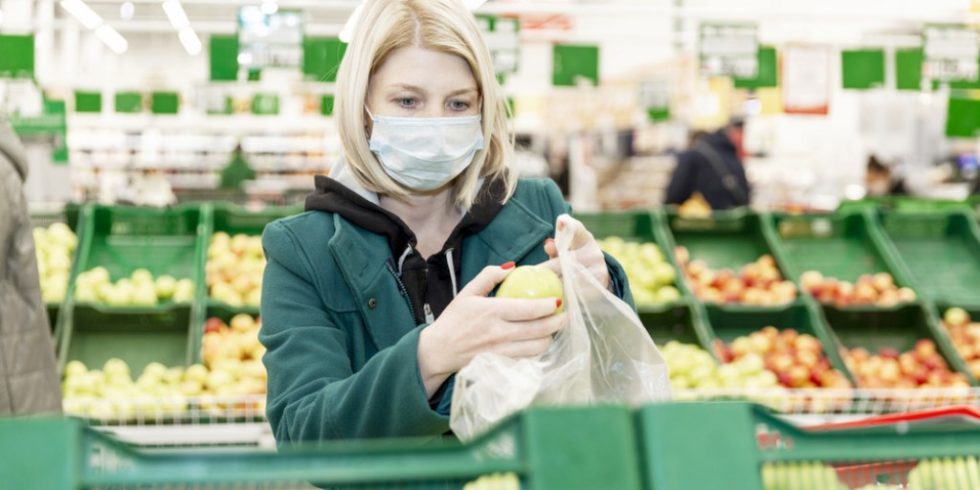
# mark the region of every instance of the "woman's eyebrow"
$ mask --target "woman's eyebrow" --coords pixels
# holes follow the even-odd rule
[[[420,93],[425,94],[426,90],[416,86],[408,84],[399,83],[395,83],[390,85],[389,87],[399,89],[417,92]]]
[[[454,96],[459,95],[466,94],[471,92],[476,93],[478,92],[476,88],[474,87],[469,87],[471,88],[460,89],[449,93],[448,96]]]

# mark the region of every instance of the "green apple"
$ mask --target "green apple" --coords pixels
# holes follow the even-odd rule
[[[176,289],[177,281],[173,276],[167,275],[162,275],[156,279],[154,285],[157,295],[160,300],[168,300],[173,297]]]
[[[151,272],[146,269],[141,268],[136,270],[131,274],[130,278],[133,283],[139,285],[149,284],[153,285],[153,276]]]
[[[165,372],[161,378],[162,382],[163,382],[169,385],[178,385],[183,378],[184,374],[184,370],[179,367],[173,367],[165,371]]]
[[[502,298],[537,299],[547,299],[552,298],[564,300],[562,284],[560,278],[551,270],[543,266],[520,266],[511,271],[503,282],[499,285],[496,296]],[[561,306],[557,308],[556,312],[564,311],[564,302],[563,300]]]
[[[177,282],[173,296],[173,301],[176,303],[189,303],[193,302],[195,295],[195,286],[193,281],[189,279],[182,279]]]
[[[145,366],[141,376],[146,376],[151,377],[157,379],[162,379],[163,375],[166,373],[167,369],[164,365],[158,362],[151,362]]]
[[[65,377],[68,378],[78,377],[87,373],[87,369],[83,362],[76,360],[74,360],[69,362],[65,365],[64,372]]]
[[[194,381],[203,384],[207,381],[208,371],[206,367],[200,364],[194,364],[187,368],[184,374],[184,379],[190,381]]]
[[[152,282],[147,283],[142,283],[135,287],[131,294],[130,299],[131,304],[142,306],[154,306],[158,304],[158,300],[155,288]]]

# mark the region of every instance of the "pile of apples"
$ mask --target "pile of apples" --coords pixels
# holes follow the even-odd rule
[[[971,374],[975,377],[980,378],[980,322],[972,322],[970,316],[963,308],[950,308],[944,314],[943,323],[957,351],[966,363]]]
[[[78,275],[76,282],[75,299],[81,303],[103,303],[112,306],[154,306],[166,302],[184,304],[193,302],[195,295],[195,283],[190,279],[177,279],[168,275],[163,275],[155,279],[147,269],[137,269],[127,278],[123,278],[113,283],[108,270],[103,267],[97,267]]]
[[[933,341],[926,339],[918,340],[912,350],[902,353],[890,348],[882,348],[875,356],[863,348],[846,349],[843,356],[847,365],[856,378],[858,385],[863,388],[888,388],[901,389],[924,388],[970,388],[966,375],[952,372],[943,358],[938,352]]]
[[[217,232],[212,237],[208,251],[208,261],[206,267],[206,275],[210,298],[232,306],[259,306],[261,298],[262,278],[266,262],[260,236],[250,236],[243,234],[232,236],[224,232]]]
[[[780,386],[797,389],[819,388],[838,389],[850,389],[851,384],[845,375],[831,366],[818,339],[808,334],[800,334],[793,329],[780,330],[772,326],[768,326],[747,336],[738,337],[729,345],[717,343],[719,357],[727,362],[753,357],[761,359],[766,369],[774,374]]]
[[[653,243],[644,243],[628,242],[618,237],[609,237],[598,242],[603,251],[614,257],[622,265],[627,276],[634,299],[637,305],[657,305],[674,303],[680,299],[681,295],[675,285],[676,273],[673,267],[664,257],[659,247]]]
[[[234,382],[236,374],[225,371],[224,367],[209,368],[198,363],[185,368],[165,366],[156,362],[148,364],[135,381],[131,378],[130,369],[127,363],[120,359],[114,358],[107,361],[100,370],[90,370],[80,361],[71,361],[65,367],[62,387],[64,412],[70,415],[100,419],[115,419],[130,420],[140,417],[178,416],[187,414],[193,400],[203,410],[217,411],[229,405],[222,399],[252,395],[265,394],[265,372],[259,361],[257,366],[250,364],[240,369],[256,379],[248,384]],[[264,410],[264,400],[252,401],[254,410]]]
[[[916,295],[912,289],[905,287],[899,288],[890,274],[884,272],[872,275],[862,275],[855,284],[833,278],[827,278],[817,271],[807,271],[801,275],[801,284],[802,288],[821,303],[839,307],[858,306],[871,306],[888,307],[915,301]]]
[[[759,306],[776,306],[791,303],[797,298],[797,288],[792,282],[784,280],[772,256],[764,255],[755,262],[745,265],[737,274],[730,269],[711,270],[704,261],[690,259],[689,251],[684,247],[678,247],[674,252],[694,295],[706,302],[722,304],[741,304]]]
[[[33,232],[42,297],[45,302],[51,304],[62,302],[67,292],[73,255],[78,243],[77,237],[65,223],[55,223],[46,228],[39,227],[34,229]]]
[[[765,370],[763,359],[755,355],[750,355],[719,366],[709,353],[697,346],[673,341],[666,343],[661,351],[667,364],[672,388],[680,390],[691,389],[746,389],[759,390],[776,388],[779,386],[777,378],[772,372]]]
[[[238,389],[228,393],[228,395],[265,393],[266,372],[261,360],[266,350],[257,337],[262,323],[248,314],[239,314],[234,316],[228,324],[218,318],[211,318],[206,321],[202,347],[202,359],[205,365],[213,370],[229,374],[228,385],[239,384]]]

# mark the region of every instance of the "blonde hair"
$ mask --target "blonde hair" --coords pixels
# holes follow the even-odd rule
[[[336,116],[339,134],[345,156],[354,175],[364,187],[373,192],[396,197],[407,197],[413,192],[387,175],[370,150],[365,130],[365,103],[370,77],[392,51],[404,47],[415,46],[457,55],[467,62],[476,80],[482,101],[482,124],[486,147],[476,153],[470,166],[455,179],[452,192],[454,201],[468,211],[477,196],[479,178],[498,179],[506,184],[506,198],[513,194],[517,181],[516,173],[509,169],[513,151],[513,140],[507,122],[507,106],[495,74],[492,58],[473,16],[464,6],[462,0],[367,0],[352,38],[338,72],[336,90]]]

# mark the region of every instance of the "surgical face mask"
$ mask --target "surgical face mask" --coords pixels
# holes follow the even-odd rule
[[[394,117],[373,115],[368,110],[373,122],[373,128],[369,143],[371,151],[376,155],[385,171],[391,178],[408,188],[419,191],[430,191],[443,186],[461,173],[469,166],[477,152],[485,147],[480,115],[453,117]]]

